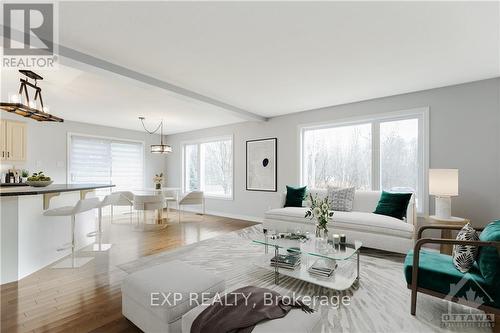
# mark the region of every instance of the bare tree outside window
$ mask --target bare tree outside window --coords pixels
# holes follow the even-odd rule
[[[306,130],[303,137],[304,143],[304,175],[308,186],[314,188],[324,188],[329,185],[343,187],[354,186],[359,189],[371,189],[371,124],[361,124],[357,125]]]
[[[189,144],[184,145],[184,156],[185,160],[184,169],[184,187],[185,191],[201,190],[207,195],[226,197],[231,197],[233,185],[233,156],[232,139],[221,140]]]
[[[384,190],[405,191],[417,193],[418,189],[418,119],[408,119],[380,123],[380,134],[381,156],[380,160],[381,166],[381,188]]]

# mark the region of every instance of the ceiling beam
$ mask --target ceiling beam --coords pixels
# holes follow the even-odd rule
[[[54,47],[58,55],[63,57],[117,74],[143,83],[199,101],[205,103],[224,109],[243,119],[253,121],[267,121],[268,118],[235,106],[212,98],[153,77],[139,72],[110,62],[90,55],[59,44],[54,43]],[[10,34],[20,42],[25,42],[20,38],[24,34],[17,30]],[[4,26],[0,24],[0,33],[3,37]]]

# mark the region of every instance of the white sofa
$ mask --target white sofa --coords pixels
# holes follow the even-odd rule
[[[356,191],[352,212],[335,211],[332,221],[328,223],[329,234],[346,234],[348,241],[357,240],[362,241],[364,247],[379,249],[399,253],[405,253],[413,247],[416,215],[414,195],[411,199],[407,209],[407,216],[404,221],[391,217],[373,213],[381,196],[381,191]],[[263,227],[280,232],[309,231],[313,232],[315,228],[315,221],[305,218],[306,207],[287,207],[283,209],[286,193],[282,193],[282,208],[271,209],[265,213]],[[327,190],[310,190],[313,195],[326,196]]]

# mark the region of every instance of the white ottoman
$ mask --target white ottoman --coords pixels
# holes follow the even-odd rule
[[[279,332],[294,333],[304,333],[321,332],[320,316],[318,312],[308,314],[299,309],[292,309],[285,317],[277,319],[262,322],[257,325],[251,333],[275,333]],[[191,326],[196,318],[208,305],[202,304],[188,311],[183,317],[182,315],[182,333],[190,333]]]
[[[221,292],[225,289],[225,282],[221,277],[197,267],[175,260],[170,262],[142,270],[129,275],[122,283],[122,314],[145,332],[165,332],[169,333],[181,331],[181,318],[188,311],[202,302],[201,297],[210,298]],[[194,302],[196,294],[200,297]],[[178,299],[174,301],[174,293]]]

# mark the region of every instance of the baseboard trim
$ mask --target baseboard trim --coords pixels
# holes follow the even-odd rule
[[[224,212],[209,210],[205,210],[205,214],[212,215],[224,217],[236,219],[248,221],[259,223],[263,223],[263,219],[262,217],[258,217],[246,215],[235,214]],[[198,209],[194,207],[183,207],[182,210],[185,211],[196,213],[201,213],[200,209]]]

